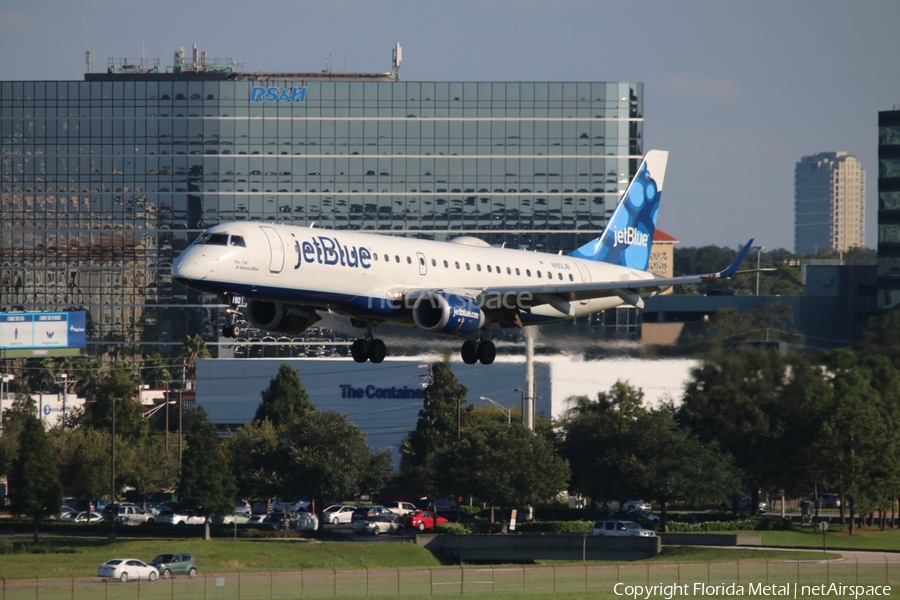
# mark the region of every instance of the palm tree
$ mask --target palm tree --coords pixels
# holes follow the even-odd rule
[[[190,376],[192,383],[192,389],[195,389],[196,377],[196,361],[201,358],[211,358],[209,350],[201,336],[198,334],[188,338],[185,342],[181,354],[185,370],[185,377]]]

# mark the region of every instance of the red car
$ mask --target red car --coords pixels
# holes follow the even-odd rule
[[[439,516],[435,517],[433,513],[429,511],[418,510],[414,512],[406,514],[400,517],[399,521],[403,524],[405,528],[415,528],[421,531],[428,529],[432,529],[439,525],[445,524],[449,522],[446,518]]]

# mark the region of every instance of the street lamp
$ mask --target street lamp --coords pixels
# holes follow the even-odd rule
[[[492,399],[484,396],[480,396],[480,399],[488,402],[500,410],[507,415],[508,419],[508,425],[511,425],[511,409],[503,406],[496,402]]]

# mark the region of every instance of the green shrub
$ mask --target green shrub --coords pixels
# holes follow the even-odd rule
[[[14,549],[12,540],[6,540],[0,539],[0,555],[12,554]]]
[[[436,526],[435,532],[440,534],[457,535],[466,535],[472,533],[469,527],[460,523],[447,523]]]
[[[756,517],[738,520],[722,521],[708,521],[696,524],[689,524],[677,522],[669,522],[668,527],[670,532],[678,533],[683,532],[696,533],[711,532],[734,531],[779,530],[789,530],[793,526],[790,519],[772,516],[767,517]]]
[[[588,534],[593,532],[593,523],[588,521],[534,521],[517,524],[517,530],[526,533],[556,533],[579,534]]]

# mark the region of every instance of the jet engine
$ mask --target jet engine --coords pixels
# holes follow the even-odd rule
[[[317,313],[313,308],[300,305],[295,305],[278,302],[255,300],[248,300],[246,309],[247,319],[251,326],[260,330],[276,332],[287,334],[300,334],[322,318]]]
[[[428,332],[443,335],[465,337],[483,327],[485,323],[485,315],[474,299],[468,297],[441,291],[423,293],[413,305],[412,314],[415,324],[421,329]]]

